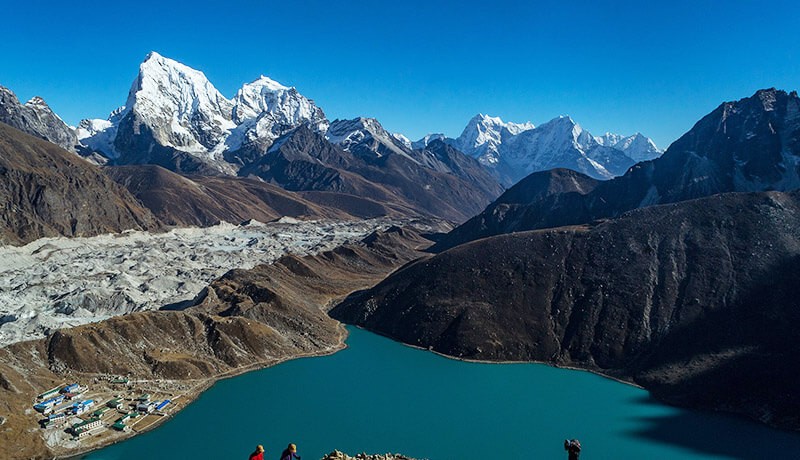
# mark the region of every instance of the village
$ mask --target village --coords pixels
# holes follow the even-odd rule
[[[63,383],[40,393],[33,404],[31,414],[37,417],[47,444],[58,449],[94,448],[99,445],[106,445],[128,437],[135,433],[147,430],[178,410],[181,403],[186,404],[190,400],[184,391],[191,391],[188,386],[160,380],[133,380],[120,376],[101,376],[93,379],[93,383]]]

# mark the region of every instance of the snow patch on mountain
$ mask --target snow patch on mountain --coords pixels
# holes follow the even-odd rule
[[[410,155],[410,150],[403,141],[387,131],[376,119],[359,117],[351,120],[336,120],[331,123],[326,134],[326,138],[329,142],[339,145],[345,150],[363,157],[379,157],[389,154],[395,154],[403,156],[414,162],[419,162]]]
[[[416,141],[412,142],[412,148],[417,150],[426,148],[429,144],[435,140],[440,140],[444,141],[448,138],[442,133],[431,133]]]

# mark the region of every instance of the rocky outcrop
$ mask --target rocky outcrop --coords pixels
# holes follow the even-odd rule
[[[322,460],[414,460],[416,459],[399,454],[371,454],[361,453],[354,456],[350,456],[339,451],[335,450],[322,458]]]
[[[0,122],[4,123],[36,137],[49,141],[71,152],[75,152],[78,140],[73,130],[62,121],[50,108],[41,97],[35,97],[24,104],[20,103],[15,94],[7,88],[0,86]]]
[[[85,236],[118,232],[129,229],[155,230],[161,227],[161,223],[130,194],[105,175],[95,166],[51,143],[31,136],[0,122],[0,212],[0,243],[21,244],[46,236]]]
[[[594,226],[566,227],[497,236],[465,244],[402,268],[372,289],[353,295],[331,312],[334,317],[403,341],[453,356],[472,359],[538,361],[589,369],[642,385],[662,400],[677,404],[741,413],[776,426],[800,430],[800,378],[787,364],[800,359],[796,338],[800,331],[800,290],[800,193],[763,192],[724,194],[702,199],[640,209]]]

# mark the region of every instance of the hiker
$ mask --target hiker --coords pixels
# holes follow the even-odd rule
[[[264,447],[261,445],[257,445],[255,452],[254,452],[250,455],[249,460],[264,460]]]
[[[568,451],[568,460],[578,460],[580,455],[581,449],[581,445],[578,439],[574,439],[570,440],[564,440],[564,449]]]
[[[295,459],[300,460],[300,456],[296,454],[297,448],[295,444],[289,444],[287,448],[285,449],[281,455],[280,460],[293,460]]]

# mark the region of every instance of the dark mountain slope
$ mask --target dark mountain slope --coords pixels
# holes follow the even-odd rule
[[[29,242],[45,236],[88,236],[131,229],[157,229],[162,225],[129,193],[104,174],[97,167],[49,142],[34,137],[0,122],[0,230],[0,242],[17,244]]]
[[[595,189],[600,181],[580,173],[567,169],[555,169],[547,171],[532,173],[505,192],[481,213],[474,217],[444,236],[431,250],[435,252],[439,252],[462,243],[489,236],[551,226],[553,222],[559,222],[564,219],[564,213],[581,213],[581,197]],[[548,209],[542,209],[545,204]]]
[[[402,341],[458,357],[494,360],[534,360],[589,369],[641,384],[664,401],[743,413],[774,425],[800,429],[800,375],[789,364],[800,360],[800,347],[795,340],[800,330],[800,192],[784,193],[724,194],[680,203],[643,208],[592,227],[569,227],[504,235],[472,242],[404,267],[370,290],[354,295],[331,311],[335,318],[359,325]]]
[[[184,177],[155,165],[121,166],[108,167],[103,170],[121,185],[125,187],[166,224],[184,226],[193,225],[202,226],[213,225],[221,221],[236,223],[251,219],[265,222],[284,216],[318,218],[345,218],[352,217],[346,212],[320,206],[282,188],[252,179],[220,176],[216,177],[202,176]]]
[[[368,198],[396,210],[405,210],[406,214],[429,216],[460,222],[482,209],[501,188],[495,184],[491,192],[481,189],[468,180],[450,172],[438,172],[422,165],[407,155],[389,154],[379,156],[362,154],[357,156],[327,141],[324,137],[304,125],[289,134],[277,140],[266,154],[261,155],[255,163],[242,168],[239,175],[254,175],[293,191],[311,191],[336,192]],[[241,153],[243,157],[254,156]],[[487,174],[485,180],[492,181]]]
[[[566,225],[584,224],[597,219],[617,216],[632,209],[651,205],[669,203],[712,195],[716,193],[777,190],[786,191],[800,188],[800,99],[796,92],[788,93],[773,88],[756,92],[753,96],[734,102],[726,102],[696,123],[692,129],[672,144],[660,158],[635,165],[625,175],[598,184],[591,192],[578,196],[571,190],[530,200],[527,210],[516,210],[515,215],[525,214],[526,218],[510,220],[484,213],[485,224],[477,225],[471,221],[467,227],[455,229],[441,249],[493,234]]]

